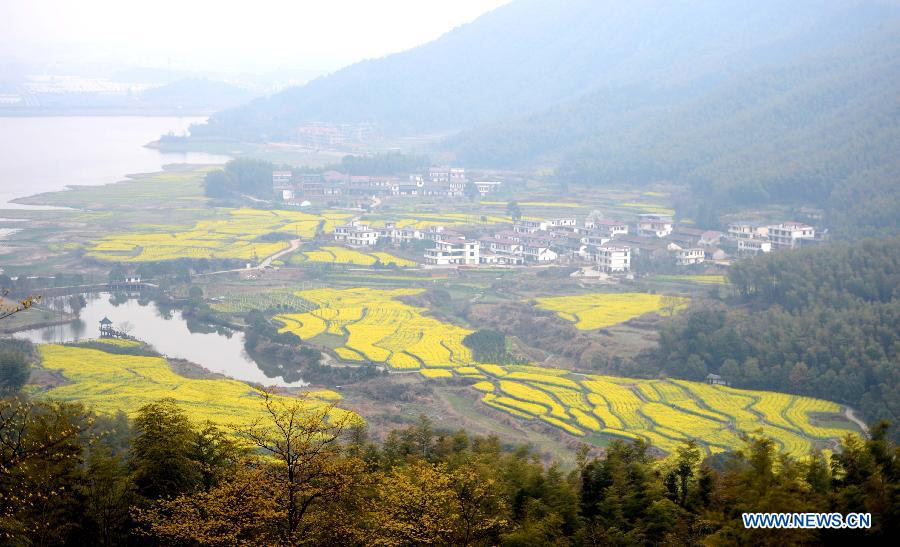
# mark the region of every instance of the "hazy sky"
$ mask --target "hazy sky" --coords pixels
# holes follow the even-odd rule
[[[510,0],[73,0],[0,0],[0,57],[14,57],[41,62],[78,59],[92,64],[118,61],[163,67],[233,71],[287,67],[331,70],[352,62],[406,49],[433,39]]]

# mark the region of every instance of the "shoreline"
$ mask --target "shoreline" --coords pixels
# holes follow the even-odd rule
[[[107,108],[88,108],[26,108],[18,109],[8,108],[0,109],[0,118],[52,117],[207,117],[213,114],[218,110],[196,110],[186,111],[175,108],[162,109],[149,109],[145,110],[113,107]]]

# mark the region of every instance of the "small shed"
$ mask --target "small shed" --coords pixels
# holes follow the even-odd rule
[[[723,385],[728,386],[728,381],[720,375],[709,373],[706,377],[706,383],[713,385]]]

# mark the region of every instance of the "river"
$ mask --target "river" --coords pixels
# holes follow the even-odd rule
[[[200,117],[90,116],[55,117],[0,117],[0,208],[31,208],[26,206],[8,203],[13,199],[44,192],[63,190],[70,185],[99,185],[120,181],[130,174],[160,171],[163,165],[174,163],[194,163],[199,164],[224,163],[229,157],[196,152],[178,153],[165,153],[143,146],[167,133],[183,134],[191,124],[205,121]]]
[[[154,346],[158,351],[169,357],[186,359],[202,365],[210,371],[222,373],[233,378],[265,385],[290,386],[303,386],[303,382],[287,382],[281,377],[268,378],[244,350],[244,334],[236,331],[229,336],[217,333],[190,332],[186,321],[177,309],[164,314],[153,302],[140,302],[136,299],[117,299],[106,293],[84,295],[88,305],[80,311],[79,320],[73,323],[17,332],[14,337],[27,338],[36,343],[60,343],[99,337],[99,321],[107,316],[115,327],[126,321],[131,325],[131,335]]]

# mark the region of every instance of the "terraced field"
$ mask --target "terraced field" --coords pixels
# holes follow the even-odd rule
[[[451,368],[470,364],[472,360],[471,352],[462,344],[462,340],[471,331],[421,315],[426,310],[401,303],[395,297],[419,294],[423,289],[380,290],[364,288],[345,289],[322,289],[296,292],[297,296],[317,307],[314,311],[300,314],[279,314],[274,319],[284,324],[280,332],[291,332],[306,341],[322,334],[338,335],[345,339],[344,345],[336,350],[339,356],[360,357],[364,360],[385,365],[394,369],[414,370],[426,367]]]
[[[245,424],[262,415],[260,393],[245,383],[228,379],[190,379],[175,374],[163,358],[113,354],[98,350],[57,345],[39,345],[43,367],[60,372],[73,383],[45,391],[40,397],[81,402],[98,412],[112,414],[121,410],[131,415],[145,404],[167,397],[172,397],[196,424],[209,420],[223,426]],[[321,408],[326,402],[341,398],[336,392],[326,391],[310,401],[310,408]],[[334,409],[334,417],[347,415],[347,411]]]
[[[651,312],[667,314],[685,307],[689,299],[678,297],[667,297],[663,295],[642,293],[595,293],[591,294],[540,298],[536,299],[537,307],[555,312],[563,319],[574,322],[579,330],[592,330],[612,326]]]
[[[788,452],[801,457],[813,450],[826,448],[851,430],[816,425],[810,414],[837,415],[844,409],[831,402],[776,393],[742,390],[678,380],[646,380],[569,373],[563,370],[521,365],[505,366],[472,362],[472,355],[460,342],[470,331],[421,315],[424,310],[399,302],[396,297],[418,294],[420,289],[381,290],[360,288],[343,290],[326,289],[297,292],[297,296],[318,307],[315,311],[299,314],[282,314],[274,317],[285,326],[280,330],[292,332],[307,341],[325,333],[342,337],[345,343],[335,351],[344,361],[379,363],[396,370],[418,370],[428,379],[463,377],[479,380],[472,386],[483,393],[482,403],[522,419],[538,420],[576,436],[645,439],[668,453],[688,439],[696,439],[711,453],[741,447],[743,434],[761,430]]]
[[[828,401],[770,392],[741,390],[702,383],[676,380],[645,380],[593,375],[560,374],[558,370],[548,369],[545,374],[534,372],[510,372],[511,367],[492,365],[477,365],[486,378],[472,386],[483,393],[482,402],[494,408],[528,420],[539,419],[576,436],[606,436],[649,441],[666,452],[671,452],[687,439],[696,439],[710,454],[742,447],[741,434],[759,431],[773,439],[790,454],[800,457],[831,445],[852,430],[817,426],[811,418],[811,414],[838,415],[844,410],[841,406]]]
[[[135,232],[110,235],[92,244],[85,255],[100,260],[118,262],[148,262],[174,260],[182,258],[202,259],[225,258],[247,260],[257,257],[262,259],[290,246],[287,241],[272,242],[261,240],[260,236],[272,233],[283,233],[298,238],[312,238],[319,229],[326,233],[333,231],[335,225],[343,221],[351,215],[339,213],[330,213],[318,215],[289,211],[271,211],[251,209],[227,209],[220,212],[220,219],[200,221],[188,229],[169,226],[150,226],[146,232]]]
[[[303,252],[303,260],[292,260],[291,264],[298,264],[304,261],[311,262],[373,266],[378,262],[384,266],[393,265],[400,267],[414,267],[418,264],[413,261],[397,257],[385,252],[364,253],[359,251],[336,246],[323,246],[319,250]]]

